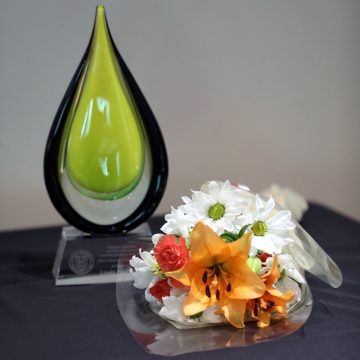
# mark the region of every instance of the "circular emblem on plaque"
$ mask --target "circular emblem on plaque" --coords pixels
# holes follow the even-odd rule
[[[86,250],[77,250],[70,255],[69,260],[69,268],[76,274],[81,276],[84,275],[88,274],[94,268],[95,262],[94,256],[88,251]]]

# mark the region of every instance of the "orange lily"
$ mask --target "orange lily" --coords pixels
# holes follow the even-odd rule
[[[195,225],[192,232],[190,242],[191,258],[181,269],[167,274],[184,284],[191,287],[188,295],[183,304],[183,311],[186,316],[192,316],[201,312],[214,304],[218,304],[219,310],[232,325],[238,328],[244,327],[244,315],[246,308],[247,299],[258,298],[264,294],[265,288],[264,284],[258,276],[250,269],[246,263],[248,256],[252,233],[245,234],[242,238],[228,244],[222,239],[209,227],[200,222]]]
[[[279,279],[280,275],[277,256],[274,256],[272,267],[267,273],[261,276],[261,278],[265,286],[266,290],[261,298],[253,300],[249,300],[247,307],[250,311],[250,316],[254,319],[258,320],[257,326],[261,328],[266,327],[270,324],[271,315],[272,316],[276,315],[277,319],[280,319],[286,317],[287,310],[286,309],[286,304],[293,299],[294,295],[293,291],[287,291],[286,293],[282,293],[273,286]]]

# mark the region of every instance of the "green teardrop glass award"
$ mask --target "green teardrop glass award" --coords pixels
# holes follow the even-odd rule
[[[146,220],[153,212],[160,201],[166,186],[168,169],[165,145],[157,122],[149,106],[130,72],[115,46],[108,27],[104,6],[97,7],[94,27],[90,42],[60,105],[49,134],[45,152],[44,165],[45,182],[50,197],[57,210],[69,223],[86,232],[95,233],[127,232]]]

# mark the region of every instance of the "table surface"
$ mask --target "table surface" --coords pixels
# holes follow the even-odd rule
[[[60,233],[60,227],[53,227],[0,233],[0,360],[34,359],[39,360],[45,359],[60,360],[84,359],[88,360],[149,359],[164,358],[149,354],[142,349],[128,331],[118,311],[115,294],[115,284],[55,287],[51,271]],[[233,348],[181,355],[179,358],[190,359],[278,359],[355,359],[359,358],[360,344],[360,271],[360,223],[340,215],[333,211],[319,205],[312,204],[303,219],[302,224],[339,266],[343,273],[344,280],[340,289],[334,289],[312,276],[307,276],[314,298],[314,307],[309,319],[302,329],[286,337],[244,348]],[[151,229],[157,232],[163,220],[156,217],[150,220]]]

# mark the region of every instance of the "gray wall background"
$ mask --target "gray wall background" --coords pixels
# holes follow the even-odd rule
[[[257,190],[274,182],[294,188],[308,198],[325,204],[355,218],[360,219],[360,141],[360,0],[281,0],[217,1],[203,0],[189,1],[122,0],[105,2],[111,31],[119,49],[155,112],[167,143],[170,166],[170,174],[167,191],[157,213],[168,211],[171,204],[179,205],[181,195],[199,187],[203,181],[210,179],[230,179],[242,182]],[[49,202],[42,176],[42,158],[47,135],[54,115],[67,86],[83,54],[91,33],[96,1],[2,0],[0,11],[0,229],[30,227],[64,222]]]

